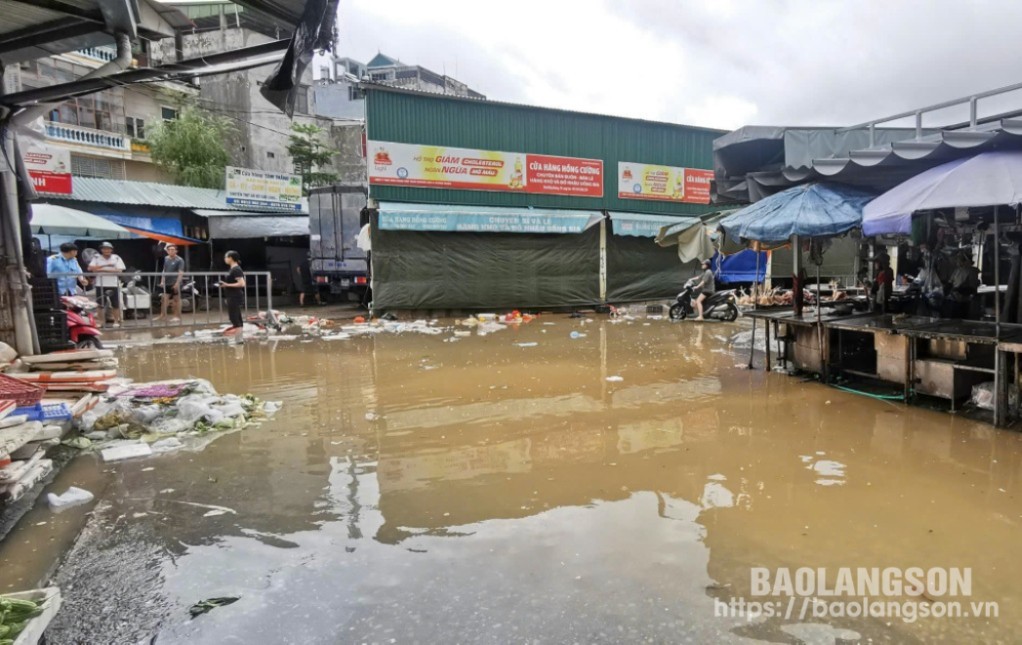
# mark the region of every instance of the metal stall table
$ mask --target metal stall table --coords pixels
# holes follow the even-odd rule
[[[903,385],[905,402],[909,400],[912,389],[911,380],[909,338],[903,335],[902,331],[918,325],[935,323],[940,320],[933,318],[887,314],[873,314],[830,322],[826,327],[836,335],[838,345],[837,368],[846,373]],[[853,367],[846,367],[845,362],[846,356],[845,347],[849,340],[861,340],[863,335],[868,335],[872,346],[866,354],[858,353],[859,362]]]
[[[789,357],[797,369],[824,374],[827,367],[826,362],[820,358],[829,354],[829,345],[826,333],[822,335],[823,347],[821,353],[820,336],[816,331],[818,323],[825,327],[832,322],[847,320],[869,315],[866,312],[840,315],[832,312],[823,313],[818,319],[815,310],[806,310],[802,316],[796,316],[790,308],[780,310],[762,310],[747,312],[745,315],[752,319],[754,327],[757,320],[763,320],[766,334],[766,352],[767,370],[771,363],[770,330],[773,326],[775,340],[783,341],[784,346],[780,356],[786,367]],[[782,323],[786,326],[786,332],[782,338],[779,330]],[[790,351],[793,344],[795,351]]]
[[[1004,369],[1003,351],[998,351],[998,345],[1005,341],[1019,341],[1022,337],[1022,325],[966,320],[938,320],[905,328],[899,331],[909,339],[909,373],[914,392],[949,399],[954,412],[958,401],[970,394],[972,386],[990,380],[994,381],[994,424],[1003,424],[1007,375]]]

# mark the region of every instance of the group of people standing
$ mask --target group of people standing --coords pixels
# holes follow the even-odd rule
[[[908,287],[908,293],[919,296],[915,314],[960,319],[970,318],[973,314],[975,298],[982,283],[979,270],[974,266],[970,254],[961,250],[949,256],[932,253],[928,244],[923,243],[907,253],[899,275],[901,283]],[[878,310],[885,311],[893,291],[895,280],[889,257],[885,252],[874,257],[876,276],[871,285],[871,295]]]
[[[111,310],[112,328],[119,328],[123,320],[121,301],[121,275],[127,270],[122,258],[114,253],[114,246],[109,242],[101,242],[98,253],[90,259],[86,268],[88,272],[96,274],[95,283],[100,324],[105,321],[106,308]],[[185,260],[179,255],[177,245],[169,244],[164,249],[166,254],[162,261],[162,269],[157,287],[162,291],[161,312],[154,320],[166,320],[169,310],[171,323],[180,322],[182,309],[181,299],[185,276]],[[89,284],[78,259],[79,247],[73,243],[64,243],[59,248],[59,252],[47,258],[46,267],[47,276],[55,279],[59,296],[75,296],[80,289],[83,293]],[[230,334],[237,333],[243,326],[243,309],[246,283],[239,252],[228,250],[223,258],[229,273],[216,284],[223,290],[231,326],[225,333]]]

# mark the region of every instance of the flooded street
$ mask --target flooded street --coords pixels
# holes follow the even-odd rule
[[[483,336],[381,334],[340,341],[252,342],[243,346],[184,344],[121,352],[127,375],[138,380],[192,376],[209,379],[218,390],[285,401],[281,414],[261,426],[219,437],[204,450],[106,465],[90,454],[77,458],[49,490],[75,485],[96,493],[97,504],[53,514],[42,500],[0,547],[0,591],[36,586],[50,577],[64,589],[65,605],[48,632],[49,643],[676,642],[934,642],[1013,642],[1022,628],[1022,580],[1011,554],[1022,532],[1022,435],[961,418],[850,394],[792,377],[744,369],[749,352],[731,345],[741,325],[571,319],[546,315],[529,324]],[[972,567],[972,600],[999,602],[999,618],[892,620],[866,618],[790,619],[715,615],[715,601],[750,596],[750,567],[889,567]],[[212,596],[241,598],[191,621],[188,607]]]

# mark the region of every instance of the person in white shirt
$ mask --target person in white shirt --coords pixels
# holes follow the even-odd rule
[[[113,328],[120,328],[122,320],[122,314],[120,302],[121,283],[119,278],[115,275],[100,275],[96,277],[97,297],[99,308],[99,320],[101,324],[106,321],[105,312],[108,302],[112,313]],[[89,272],[102,274],[107,273],[123,273],[126,269],[124,262],[119,256],[113,253],[114,247],[108,242],[103,242],[100,246],[100,254],[95,255],[88,267]]]

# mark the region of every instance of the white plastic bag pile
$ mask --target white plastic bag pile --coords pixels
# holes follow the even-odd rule
[[[256,420],[270,417],[280,409],[281,402],[264,402],[253,396],[219,395],[208,381],[197,379],[151,384],[134,384],[106,396],[93,408],[82,415],[78,425],[81,435],[64,443],[82,449],[98,449],[106,462],[187,448],[204,447],[208,442],[191,441],[191,437],[243,428]],[[178,395],[155,398],[133,395],[153,386],[183,389]]]

